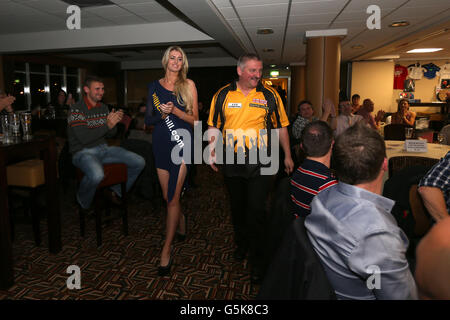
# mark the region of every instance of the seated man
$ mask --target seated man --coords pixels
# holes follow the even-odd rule
[[[338,299],[416,299],[417,295],[415,283],[409,268],[405,253],[409,243],[405,234],[397,225],[390,212],[394,204],[392,200],[381,196],[383,177],[387,167],[385,144],[381,136],[377,132],[359,122],[345,131],[335,141],[333,152],[333,161],[339,182],[336,186],[320,192],[311,202],[311,214],[306,217],[305,226],[312,244],[320,259]]]
[[[416,278],[420,299],[429,299],[450,300],[450,217],[447,217],[435,225],[421,241],[418,246],[416,252],[416,261],[415,280]]]
[[[315,195],[324,190],[338,183],[332,176],[329,168],[332,150],[333,140],[333,135],[331,129],[326,122],[316,120],[310,123],[306,126],[301,137],[301,145],[307,157],[294,173],[291,179],[290,191],[292,200],[296,209],[295,216],[298,217],[300,216],[305,217],[310,213],[310,204]]]
[[[379,124],[382,119],[383,119],[384,115],[385,114],[383,110],[379,110],[375,118],[372,114],[374,110],[374,103],[373,101],[369,99],[365,99],[362,106],[358,111],[356,114],[361,116],[365,121],[367,125],[368,126],[376,130],[380,128]]]
[[[301,139],[301,134],[305,126],[312,121],[319,120],[315,115],[314,117],[314,111],[311,104],[308,100],[304,100],[299,103],[298,108],[298,116],[295,120],[292,126],[292,134],[295,139]],[[330,99],[325,99],[322,109],[322,115],[320,119],[321,120],[326,122],[330,116],[331,118],[331,127],[334,129],[336,125],[335,120],[336,116],[335,107],[333,103]]]
[[[434,220],[437,222],[449,216],[450,204],[450,152],[448,152],[445,157],[441,159],[439,163],[432,167],[428,173],[420,180],[418,187],[418,191],[422,198],[426,208]]]
[[[85,81],[83,88],[85,95],[81,100],[70,108],[68,120],[68,138],[70,151],[73,155],[72,160],[74,165],[82,170],[85,175],[81,181],[79,189],[77,193],[77,199],[82,209],[87,209],[90,207],[98,185],[103,180],[104,174],[102,164],[113,163],[123,163],[127,165],[127,171],[128,175],[127,180],[126,189],[129,190],[145,165],[145,161],[141,156],[120,147],[109,147],[106,143],[105,137],[108,135],[113,136],[116,130],[116,124],[122,119],[122,112],[113,110],[109,112],[108,107],[101,102],[104,92],[104,85],[102,79],[92,76],[88,76]],[[117,185],[112,188],[116,195],[121,196],[120,186]]]
[[[356,115],[352,113],[352,105],[349,100],[345,101],[346,100],[339,102],[339,115],[337,118],[337,124],[335,132],[336,137],[348,128],[353,125],[357,122],[363,120],[363,119],[360,115]]]
[[[352,103],[352,113],[355,114],[358,112],[361,107],[360,100],[360,95],[358,94],[354,94],[351,99]]]

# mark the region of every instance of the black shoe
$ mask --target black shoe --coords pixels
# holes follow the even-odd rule
[[[177,241],[181,242],[185,241],[187,232],[187,217],[186,215],[182,215],[184,216],[185,224],[185,232],[184,234],[180,233],[177,230],[176,235]]]
[[[165,266],[161,266],[161,264],[158,268],[158,275],[161,276],[165,276],[169,274],[171,269],[172,263],[172,256],[169,260],[169,263]]]
[[[242,247],[237,247],[237,248],[234,252],[233,256],[236,261],[242,261],[246,258],[247,254],[247,249]]]

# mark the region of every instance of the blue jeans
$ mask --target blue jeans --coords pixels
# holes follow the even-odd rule
[[[114,163],[123,163],[127,165],[127,179],[126,190],[129,190],[141,172],[145,165],[145,160],[140,156],[132,152],[126,150],[120,147],[110,146],[103,144],[95,147],[83,149],[75,153],[72,158],[73,165],[83,171],[84,176],[80,183],[79,189],[77,193],[77,199],[80,205],[85,209],[89,208],[94,198],[97,186],[104,179],[103,164]],[[111,188],[117,195],[121,196],[120,185],[116,185]]]

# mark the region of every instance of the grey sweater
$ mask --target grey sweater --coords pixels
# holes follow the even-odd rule
[[[105,137],[111,137],[115,135],[116,131],[116,127],[110,130],[107,125],[107,117],[109,113],[108,107],[104,104],[100,103],[95,107],[88,109],[87,105],[83,99],[82,99],[71,107],[68,117],[68,133],[69,151],[73,154],[85,148],[89,148],[106,143]]]

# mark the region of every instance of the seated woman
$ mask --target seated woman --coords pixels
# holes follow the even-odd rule
[[[407,99],[401,99],[398,104],[398,109],[396,113],[392,114],[392,118],[391,123],[394,124],[406,124],[404,125],[414,126],[415,121],[416,117],[416,113],[412,111],[409,111],[409,103]]]

